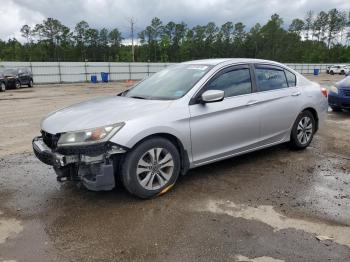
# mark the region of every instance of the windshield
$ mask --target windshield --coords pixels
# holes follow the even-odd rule
[[[179,64],[167,68],[155,74],[141,82],[126,92],[124,96],[137,98],[142,99],[151,99],[170,100],[177,99],[183,96],[212,68],[212,66],[206,65]]]
[[[5,75],[16,75],[16,70],[14,69],[5,69],[2,73]]]

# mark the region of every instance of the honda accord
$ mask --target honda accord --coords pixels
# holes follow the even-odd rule
[[[41,136],[35,137],[32,143],[35,154],[43,162],[54,167],[59,181],[67,180],[78,181],[91,190],[112,190],[119,182],[131,193],[141,198],[148,198],[165,193],[174,185],[179,176],[185,174],[190,169],[278,144],[288,142],[293,149],[304,149],[309,146],[315,133],[324,121],[328,107],[326,90],[285,65],[273,61],[250,59],[209,59],[182,63],[171,66],[141,81],[126,91],[114,96],[79,103],[49,114],[41,123]]]

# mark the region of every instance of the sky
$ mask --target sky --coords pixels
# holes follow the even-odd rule
[[[135,26],[136,32],[143,30],[150,22],[152,18],[158,16],[165,24],[169,21],[179,22],[183,21],[190,27],[200,24],[204,25],[211,21],[219,25],[228,21],[237,22],[242,22],[249,28],[258,22],[264,24],[272,14],[277,13],[284,19],[285,25],[289,24],[293,18],[304,18],[307,11],[312,10],[316,12],[323,10],[327,11],[334,8],[350,12],[350,0],[0,0],[0,39],[6,40],[15,37],[21,41],[20,29],[25,23],[32,26],[50,17],[60,20],[66,26],[73,28],[77,22],[84,20],[88,22],[91,27],[99,29],[106,27],[107,29],[118,28],[126,39],[130,38],[129,19],[133,17],[136,22]]]

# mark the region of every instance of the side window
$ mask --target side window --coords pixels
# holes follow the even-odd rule
[[[259,91],[264,91],[275,90],[284,88],[288,87],[287,80],[284,71],[282,70],[277,69],[273,68],[256,68],[256,75]]]
[[[296,86],[296,76],[291,72],[287,70],[285,70],[285,72],[288,84],[289,87],[293,87]]]
[[[247,67],[246,69],[238,69],[227,72],[222,74],[215,79],[211,82],[209,84],[206,89],[209,90],[221,90],[225,92],[225,97],[229,97],[241,95],[248,94],[252,92],[252,87],[251,80],[250,71]]]

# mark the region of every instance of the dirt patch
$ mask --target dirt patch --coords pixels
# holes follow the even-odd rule
[[[7,239],[0,244],[0,261],[188,261],[253,261],[257,262],[274,261],[350,261],[349,234],[350,223],[350,140],[349,136],[350,114],[346,112],[339,113],[329,112],[325,127],[317,133],[310,147],[303,151],[292,151],[284,144],[191,170],[186,176],[180,178],[172,191],[164,196],[147,201],[142,201],[134,198],[120,187],[110,192],[90,192],[70,184],[57,183],[53,169],[41,163],[32,153],[31,139],[39,134],[41,118],[53,110],[96,97],[114,95],[127,87],[122,83],[105,84],[51,85],[36,87],[32,89],[11,90],[0,94],[0,152],[0,209],[3,213],[0,217],[0,239]],[[325,85],[330,85],[340,77],[322,75],[317,77],[307,76]]]

